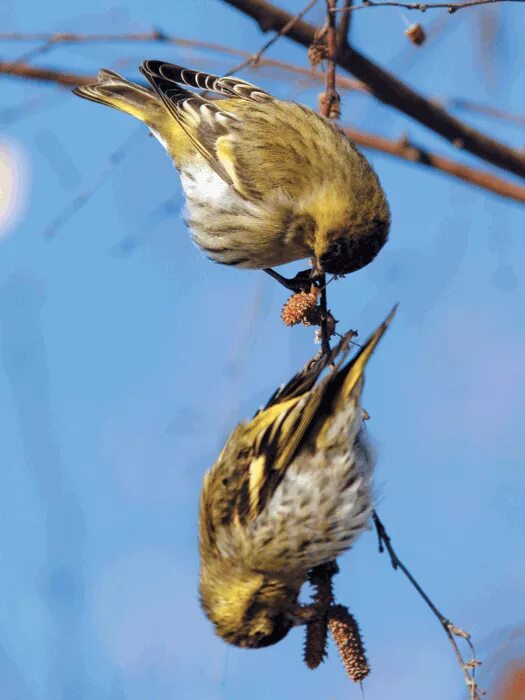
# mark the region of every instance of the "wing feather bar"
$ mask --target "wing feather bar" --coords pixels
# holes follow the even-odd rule
[[[158,69],[160,62],[156,61],[146,61],[140,69],[162,101],[169,112],[185,132],[196,149],[206,160],[212,169],[230,186],[235,186],[231,176],[217,158],[216,145],[217,138],[224,132],[224,120],[236,120],[234,116],[220,109],[217,105],[182,87],[175,82],[164,77]]]
[[[216,75],[186,68],[176,64],[166,63],[156,60],[148,60],[143,65],[144,69],[169,81],[190,87],[210,91],[228,97],[236,97],[256,102],[266,102],[272,100],[272,96],[256,86],[239,78],[232,76],[223,77]]]

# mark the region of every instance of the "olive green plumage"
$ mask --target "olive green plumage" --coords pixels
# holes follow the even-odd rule
[[[235,428],[213,467],[205,476],[200,507],[201,602],[217,633],[228,642],[242,647],[259,647],[275,643],[286,634],[294,622],[293,612],[301,586],[311,568],[334,559],[348,548],[367,524],[372,507],[371,481],[373,457],[364,432],[360,403],[365,365],[392,319],[393,311],[368,340],[358,354],[346,364],[342,364],[347,353],[350,333],[329,356],[319,359],[275,393],[266,406],[250,421],[242,423]],[[329,362],[339,362],[335,368],[326,369]]]
[[[207,256],[220,263],[247,268],[266,268],[313,256],[325,271],[340,274],[351,272],[369,263],[386,241],[390,224],[389,208],[379,181],[371,166],[347,136],[331,122],[313,111],[294,102],[279,100],[254,85],[235,77],[219,77],[150,59],[141,69],[153,89],[130,83],[112,71],[102,70],[96,84],[78,87],[75,91],[79,96],[114,107],[144,121],[170,154],[180,174],[187,201],[188,221],[194,240]],[[202,89],[220,98],[208,99],[187,88]]]

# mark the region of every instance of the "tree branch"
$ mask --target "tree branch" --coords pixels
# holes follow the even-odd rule
[[[390,139],[351,128],[344,128],[345,132],[357,145],[396,157],[432,169],[439,171],[459,179],[469,184],[474,185],[506,198],[525,203],[525,187],[499,177],[491,172],[471,167],[445,157],[433,153],[404,139]]]
[[[326,72],[325,81],[325,89],[324,98],[321,103],[320,107],[320,111],[327,119],[331,119],[333,107],[339,104],[339,96],[336,90],[336,61],[338,46],[338,40],[336,22],[336,17],[332,10],[335,9],[337,0],[326,0],[327,16],[327,32],[326,39],[328,67]],[[330,343],[331,331],[328,326],[328,311],[326,287],[326,276],[323,269],[321,269],[318,281],[320,292],[320,299],[321,319],[320,330],[322,351],[325,355],[329,355],[331,350]]]
[[[310,0],[302,10],[294,16],[268,41],[254,54],[250,55],[247,59],[237,65],[227,72],[232,75],[250,65],[257,65],[264,53],[283,36],[285,36],[295,23],[301,19],[317,2],[317,0]]]
[[[136,33],[92,34],[57,33],[35,32],[37,33],[0,32],[0,41],[23,42],[43,42],[46,54],[55,46],[82,43],[133,43],[168,43],[175,46],[195,48],[213,52],[242,57],[246,60],[247,67],[252,69],[266,67],[297,74],[318,82],[324,82],[325,78],[324,73],[314,69],[270,58],[263,58],[260,51],[255,55],[248,51],[217,43],[183,38],[167,34],[159,30],[153,30],[149,32]],[[525,117],[508,112],[504,110],[463,98],[447,97],[432,98],[432,102],[450,110],[459,110],[482,114],[520,126],[525,126]],[[353,90],[371,94],[368,88],[363,82],[336,74],[336,86],[342,89]],[[343,22],[348,14],[342,16],[337,28],[338,45],[344,40],[348,32],[347,22]],[[345,0],[345,6],[350,7],[353,0]],[[19,60],[4,65],[11,65],[22,62]],[[28,77],[22,71],[19,77]]]
[[[523,0],[467,0],[464,2],[419,3],[415,2],[411,3],[392,1],[386,1],[364,0],[361,4],[348,8],[335,9],[333,12],[338,13],[347,13],[358,10],[381,7],[397,7],[409,10],[417,10],[423,12],[430,9],[446,9],[451,14],[461,9],[475,6],[505,2],[523,2]]]
[[[92,75],[90,76],[68,73],[62,71],[51,69],[35,67],[19,62],[9,63],[11,62],[0,62],[0,74],[34,80],[42,82],[47,82],[68,87],[74,87],[91,83],[96,82],[96,76]]]
[[[341,46],[348,45],[349,41],[349,35],[351,19],[352,16],[350,11],[354,0],[344,0],[343,7],[338,10],[343,12],[338,21],[337,30],[337,45],[338,51]]]
[[[367,85],[371,93],[381,101],[406,114],[451,142],[457,147],[467,151],[503,169],[525,178],[525,156],[515,150],[471,127],[449,114],[445,109],[425,98],[406,84],[350,46],[346,44],[341,46],[337,59],[337,63]],[[255,20],[263,31],[272,29],[277,31],[290,20],[291,15],[266,0],[222,0]],[[314,42],[316,28],[302,20],[296,22],[286,36],[307,48]]]
[[[440,623],[452,647],[457,660],[462,670],[469,693],[470,700],[480,700],[484,693],[478,686],[475,679],[475,672],[480,663],[476,658],[475,649],[469,633],[458,627],[442,614],[409,570],[399,558],[392,544],[391,539],[376,511],[372,510],[372,517],[378,537],[379,552],[383,553],[385,549],[389,556],[393,568],[402,572]],[[464,659],[457,642],[457,637],[465,640],[472,654],[472,658],[468,662]]]

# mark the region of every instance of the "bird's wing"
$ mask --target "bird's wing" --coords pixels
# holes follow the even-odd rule
[[[264,407],[259,410],[256,415],[273,406],[287,401],[291,398],[298,398],[304,395],[313,388],[319,377],[323,371],[327,366],[335,366],[337,358],[339,366],[346,356],[349,350],[352,338],[356,335],[354,331],[348,331],[341,339],[337,346],[332,350],[330,354],[319,354],[311,360],[285,384],[281,385],[268,400]]]
[[[154,60],[144,62],[144,69],[170,82],[179,84],[216,93],[228,97],[237,97],[254,102],[261,103],[271,101],[273,97],[258,87],[235,76],[227,76],[223,77],[204,72],[191,70],[178,65]]]
[[[229,134],[241,121],[238,116],[221,107],[221,100],[208,100],[182,86],[207,90],[231,99],[235,98],[258,103],[270,101],[273,97],[251,84],[236,77],[221,77],[184,68],[177,65],[149,59],[141,66],[141,71],[159,96],[167,109],[184,131],[194,146],[218,175],[229,185],[245,196],[237,180],[233,166],[231,149],[226,138]]]
[[[214,468],[209,473],[205,482],[203,505],[214,503],[213,518],[208,517],[210,534],[217,525],[246,524],[255,519],[267,505],[298,451],[311,434],[311,430],[322,418],[332,416],[338,402],[349,400],[353,392],[361,390],[363,372],[366,364],[393,317],[395,309],[368,339],[357,355],[342,368],[343,362],[348,352],[348,333],[328,358],[299,373],[272,398],[271,402],[248,423],[239,425],[226,445]],[[329,362],[337,357],[339,364],[320,382],[314,386],[320,374]],[[298,393],[301,383],[305,393]]]
[[[343,367],[342,365],[349,351],[348,334],[335,349],[331,357],[332,362],[337,356],[338,364],[323,380],[300,397],[273,404],[260,414],[260,426],[254,425],[254,450],[249,469],[249,519],[256,518],[271,498],[297,453],[310,435],[311,428],[324,416],[332,416],[338,402],[350,400],[352,393],[356,390],[360,392],[362,385],[361,379],[367,362],[387,328],[395,311],[394,309],[387,318],[374,332],[362,347],[357,355]],[[311,380],[307,376],[306,383]],[[295,393],[295,387],[290,388]]]

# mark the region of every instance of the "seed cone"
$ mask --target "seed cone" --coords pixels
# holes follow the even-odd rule
[[[336,562],[330,562],[312,569],[309,575],[309,581],[314,589],[313,598],[313,604],[318,610],[318,617],[306,626],[306,635],[304,649],[304,660],[309,669],[314,669],[323,662],[327,654],[328,620],[327,616],[328,610],[333,604],[333,594],[332,577],[339,571]]]
[[[308,49],[307,55],[313,69],[315,69],[321,62],[327,58],[328,53],[327,49],[326,44],[319,42],[313,42]]]
[[[291,326],[301,323],[307,326],[320,324],[320,313],[317,306],[318,290],[314,288],[309,292],[300,292],[292,295],[285,304],[281,313],[281,317],[286,326]]]
[[[422,45],[426,39],[426,34],[424,29],[420,23],[416,23],[411,25],[405,30],[405,34],[410,41],[414,44],[418,46]]]
[[[306,634],[303,652],[303,657],[306,664],[312,670],[318,667],[324,660],[327,654],[327,632],[328,632],[326,615],[320,615],[319,618],[309,623],[306,627]]]
[[[364,646],[358,625],[355,619],[345,606],[335,605],[330,608],[328,615],[328,626],[339,651],[342,660],[349,677],[355,682],[360,682],[369,674],[370,670]]]

